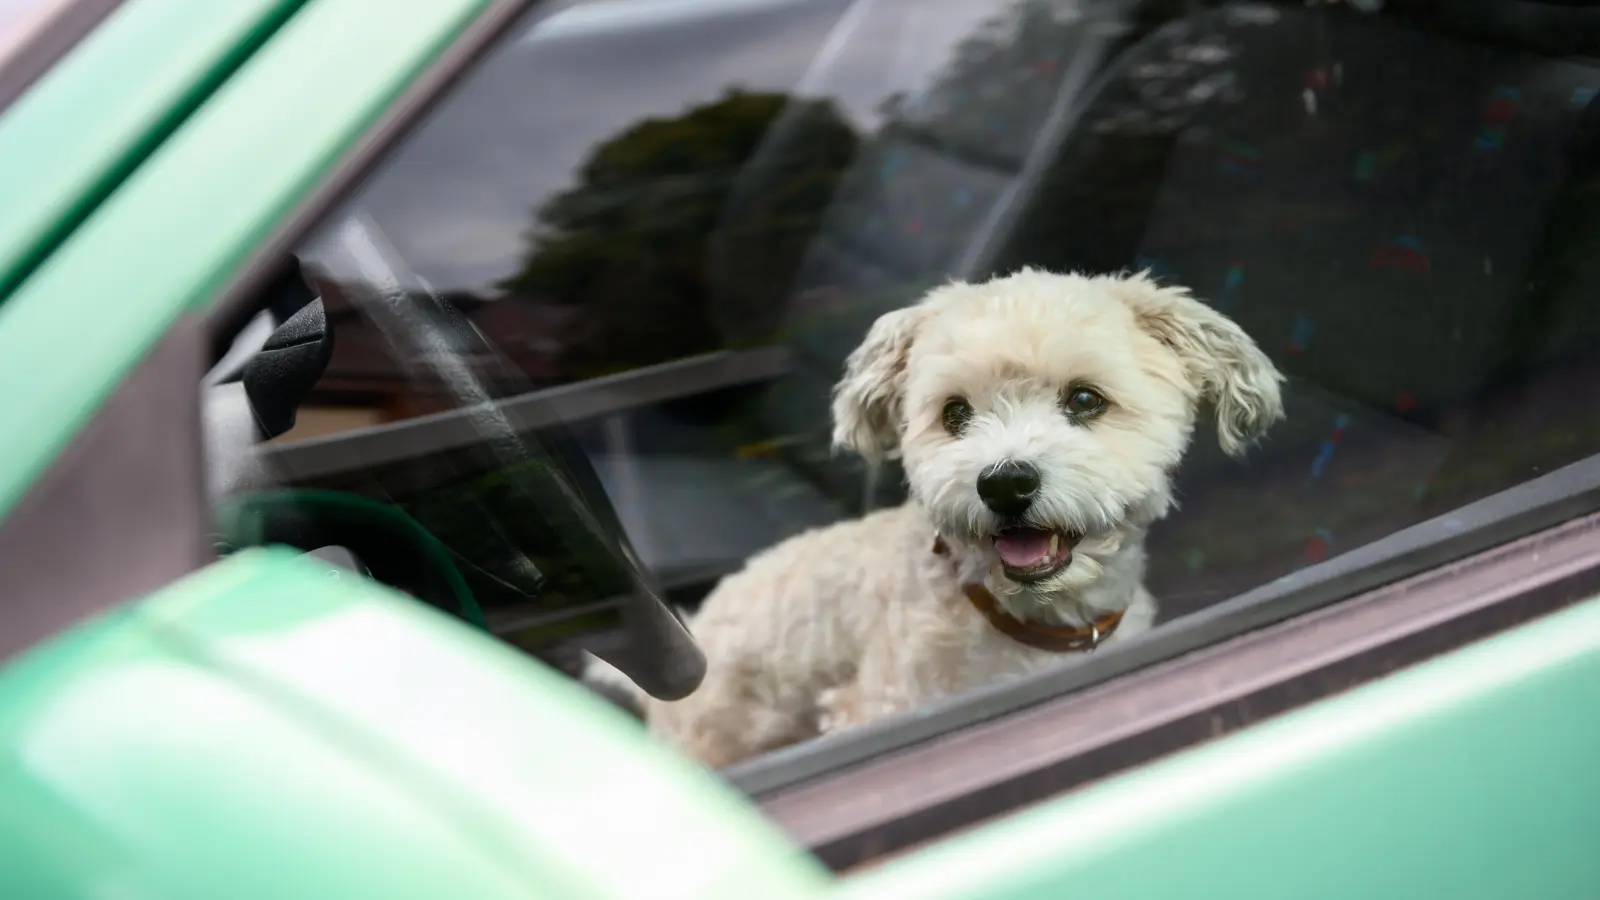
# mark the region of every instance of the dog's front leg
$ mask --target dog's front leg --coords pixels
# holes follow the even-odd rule
[[[871,722],[911,708],[915,705],[902,695],[864,691],[860,685],[854,684],[824,691],[818,698],[818,732],[823,735],[831,734]]]
[[[871,645],[857,670],[856,678],[849,683],[823,691],[818,697],[818,731],[825,735],[880,719],[915,707],[918,701],[900,661],[901,656],[888,640],[882,640]]]
[[[820,735],[827,735],[861,724],[864,720],[862,716],[859,689],[852,683],[822,691],[817,699],[817,730]]]

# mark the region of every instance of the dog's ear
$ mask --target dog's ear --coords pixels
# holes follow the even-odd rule
[[[1216,413],[1220,445],[1229,455],[1238,456],[1284,414],[1280,386],[1285,379],[1250,336],[1235,322],[1191,296],[1186,288],[1159,285],[1144,272],[1135,275],[1105,277],[1106,287],[1131,307],[1145,329],[1176,353],[1203,400],[1211,401]]]
[[[869,460],[877,460],[897,449],[908,353],[918,328],[927,312],[920,306],[911,306],[886,313],[877,319],[861,344],[847,358],[843,375],[835,388],[832,405],[833,443],[836,448],[852,450]]]

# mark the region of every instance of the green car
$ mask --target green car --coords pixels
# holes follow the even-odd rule
[[[1563,2],[992,0],[16,0],[0,5],[0,487],[0,898],[749,898],[1593,897],[1600,886],[1600,606],[1600,9]],[[826,404],[843,360],[874,318],[941,282],[1021,268],[1139,270],[1184,283],[1243,326],[1287,374],[1287,421],[1241,464],[1197,444],[1177,479],[1184,507],[1152,532],[1147,580],[1163,611],[1155,630],[1048,671],[710,772],[652,737],[625,707],[578,677],[593,655],[664,700],[692,693],[708,665],[681,618],[750,554],[796,533],[904,500],[900,471],[831,454]]]

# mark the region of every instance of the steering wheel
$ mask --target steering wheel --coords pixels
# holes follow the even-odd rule
[[[218,505],[217,519],[220,542],[230,551],[255,546],[282,545],[309,552],[332,546],[345,547],[361,561],[372,578],[482,629],[488,630],[482,610],[444,545],[421,525],[397,507],[355,495],[323,490],[284,489],[252,492],[227,498]]]

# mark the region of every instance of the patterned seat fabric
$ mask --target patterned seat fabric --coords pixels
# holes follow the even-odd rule
[[[796,373],[772,391],[769,416],[823,451],[828,385],[872,319],[947,277],[1032,266],[1095,271],[1142,267],[1189,287],[1240,322],[1290,376],[1287,421],[1243,464],[1225,460],[1203,432],[1180,478],[1184,507],[1152,535],[1150,580],[1171,616],[1211,603],[1600,450],[1600,416],[1585,415],[1600,374],[1595,293],[1600,283],[1600,208],[1593,149],[1600,68],[1457,40],[1341,12],[1237,5],[1181,19],[1110,53],[1095,81],[1075,87],[1069,67],[1076,54],[1105,51],[1075,26],[1029,25],[980,71],[955,72],[899,106],[849,170],[795,286],[783,337],[795,351]],[[874,502],[892,502],[898,473],[887,473]]]
[[[999,260],[1001,268],[1023,262],[1063,268],[1142,267],[1189,287],[1240,322],[1289,375],[1288,419],[1243,467],[1222,461],[1203,436],[1182,476],[1185,508],[1152,539],[1152,584],[1166,599],[1169,614],[1214,601],[1600,450],[1600,435],[1582,397],[1595,395],[1595,304],[1600,275],[1583,250],[1596,236],[1589,130],[1600,71],[1588,63],[1534,57],[1331,13],[1233,10],[1181,21],[1138,48],[1097,96]]]

